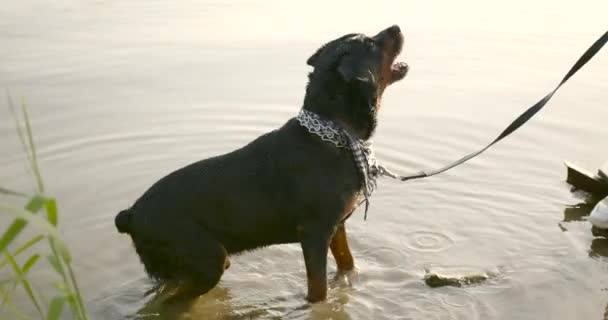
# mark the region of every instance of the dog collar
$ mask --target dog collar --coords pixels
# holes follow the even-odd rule
[[[349,142],[345,134],[346,132],[337,124],[330,120],[322,119],[317,113],[302,109],[296,118],[301,126],[305,127],[310,132],[320,137],[324,141],[329,142],[340,148],[348,148]]]
[[[372,147],[372,143],[354,137],[346,130],[333,121],[321,118],[317,113],[302,109],[297,116],[296,119],[302,127],[306,128],[309,132],[318,136],[324,141],[334,144],[336,147],[349,149],[351,152],[358,171],[362,186],[361,193],[364,198],[359,204],[366,201],[366,205],[364,218],[366,219],[369,203],[369,198],[377,186],[377,177],[383,173],[384,169],[378,165]]]

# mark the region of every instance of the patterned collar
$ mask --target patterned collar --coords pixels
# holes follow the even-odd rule
[[[377,177],[383,174],[384,168],[378,165],[373,151],[371,142],[365,141],[352,136],[347,130],[330,120],[323,119],[317,114],[307,110],[302,109],[296,118],[300,125],[306,128],[309,132],[318,136],[324,141],[334,144],[336,147],[350,149],[352,153],[353,160],[357,166],[362,186],[361,194],[363,195],[366,205],[364,218],[366,219],[369,203],[369,198],[377,186]]]

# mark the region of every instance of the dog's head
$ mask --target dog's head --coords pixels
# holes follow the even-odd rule
[[[315,69],[310,74],[304,107],[314,112],[338,122],[346,127],[362,139],[368,139],[374,132],[376,125],[376,114],[380,107],[381,96],[386,88],[393,83],[404,78],[408,70],[407,64],[400,62],[395,64],[395,59],[401,51],[403,44],[403,36],[399,27],[394,25],[371,37],[360,34],[348,34],[332,41],[323,46],[308,59],[307,63]]]

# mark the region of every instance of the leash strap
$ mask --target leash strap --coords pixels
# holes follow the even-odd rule
[[[579,59],[568,72],[555,89],[550,92],[543,98],[523,113],[517,118],[496,138],[488,145],[477,151],[467,155],[460,159],[448,165],[438,169],[430,171],[422,171],[416,174],[407,176],[399,176],[394,174],[380,166],[380,174],[404,181],[423,178],[433,176],[439,174],[457,166],[479,155],[496,143],[508,136],[524,124],[543,108],[561,86],[566,82],[590,60],[595,56],[608,41],[608,31],[598,39]]]

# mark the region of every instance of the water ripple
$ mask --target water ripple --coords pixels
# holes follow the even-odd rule
[[[442,233],[431,231],[415,231],[405,235],[405,239],[403,240],[403,244],[409,248],[415,251],[424,252],[439,252],[444,251],[448,249],[454,245],[454,241],[447,235]]]

